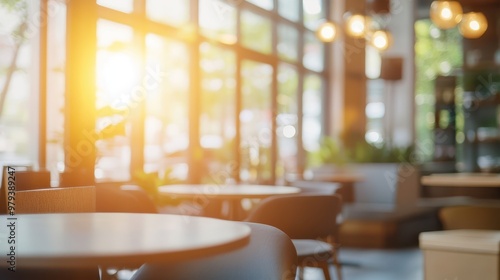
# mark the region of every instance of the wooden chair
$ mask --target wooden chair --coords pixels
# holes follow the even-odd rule
[[[70,171],[63,172],[59,174],[59,186],[64,187],[69,187],[89,185],[95,185],[95,180],[93,170],[90,171],[85,169],[80,170]]]
[[[98,186],[96,189],[96,212],[113,212],[136,213],[158,213],[156,206],[152,200],[145,191],[138,189],[131,190],[123,189],[119,186]]]
[[[31,167],[21,166],[22,167],[14,166],[2,166],[0,176],[0,213],[6,213],[6,208],[7,194],[9,186],[12,186],[8,183],[13,183],[13,188],[14,186],[16,191],[31,190],[35,189],[48,188],[50,187],[50,173],[47,171],[34,171],[29,168]]]
[[[83,187],[59,188],[42,189],[23,191],[17,191],[15,200],[16,206],[16,213],[20,214],[29,213],[72,213],[95,212],[96,206],[96,192],[94,186],[81,186]]]
[[[292,240],[297,251],[299,267],[310,266],[322,268],[326,280],[331,279],[328,267],[328,263],[331,259],[335,265],[338,279],[342,279],[341,272],[341,266],[338,260],[338,231],[337,216],[340,214],[342,205],[341,198],[337,195],[292,195],[288,196],[276,196],[267,198],[261,201],[252,211],[246,221],[271,225],[280,229],[286,233]]]
[[[468,206],[451,206],[442,208],[439,212],[439,217],[444,230],[467,229],[500,230],[500,206],[475,206],[472,205]]]
[[[96,207],[95,212],[110,212],[133,213],[158,213],[158,210],[154,202],[144,190],[137,186],[129,185],[108,184],[104,185],[100,185],[96,186]],[[85,181],[86,173],[73,173],[68,172],[60,174],[60,186],[69,187],[81,186],[81,182]]]
[[[35,172],[35,173],[15,171],[14,175],[15,179],[15,189],[12,193],[15,197],[15,214],[38,213],[63,213],[86,212],[95,212],[96,203],[95,199],[96,195],[94,186],[87,186],[71,188],[50,188],[50,179],[38,181],[34,179],[47,179],[46,174]],[[3,172],[0,194],[0,212],[6,214],[8,209],[9,174],[5,168]],[[36,187],[28,186],[29,183],[33,183]],[[29,175],[38,174],[30,179]],[[21,190],[17,187],[21,184]]]
[[[95,186],[84,186],[86,187],[64,188],[52,188],[22,191],[15,191],[15,214],[42,213],[63,213],[86,212],[94,212],[95,208]],[[6,270],[0,270],[0,279],[5,280],[28,280],[32,279],[45,280],[59,279],[62,280],[79,280],[100,279],[99,268],[68,269],[64,268],[58,269],[23,268],[13,273]],[[2,203],[4,207],[8,204],[5,202],[7,188],[4,180],[1,191],[2,195]]]
[[[276,279],[277,280],[294,280],[297,266],[297,256],[293,244],[288,236],[281,231],[271,226],[260,224],[247,223],[251,228],[251,234],[249,244],[242,248],[225,253],[209,257],[176,263],[160,264],[145,264],[134,274],[131,280],[168,280],[195,279],[227,279],[250,280]]]
[[[27,170],[23,171],[15,171],[16,181],[16,189],[19,191],[47,188],[51,187],[51,180],[49,171],[40,171]]]

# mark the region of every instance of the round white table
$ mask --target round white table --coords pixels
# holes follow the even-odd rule
[[[11,222],[15,222],[15,250],[17,267],[41,268],[111,266],[128,266],[133,267],[145,263],[177,261],[216,254],[236,249],[248,243],[250,232],[250,228],[245,224],[209,218],[177,215],[121,213],[80,213],[78,214],[44,214],[16,215],[17,220],[8,220],[11,216],[1,215],[2,226],[0,228],[0,268],[8,269],[7,255],[11,250],[6,238],[12,235],[10,230],[6,225]]]
[[[300,188],[285,186],[259,185],[244,184],[232,185],[202,184],[181,184],[177,185],[166,185],[158,188],[160,194],[174,198],[188,199],[192,201],[196,204],[199,204],[211,199],[227,200],[232,202],[229,217],[229,219],[236,220],[236,210],[241,200],[246,198],[253,199],[261,199],[276,195],[287,195],[300,193]]]

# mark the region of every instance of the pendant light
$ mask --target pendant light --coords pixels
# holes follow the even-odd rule
[[[432,1],[430,9],[430,17],[432,21],[438,28],[443,29],[449,29],[454,27],[461,21],[462,17],[463,10],[461,4],[457,1]]]
[[[361,14],[353,14],[348,16],[346,20],[345,27],[347,35],[348,35],[355,38],[364,38],[366,35],[370,22],[369,17],[365,16]]]
[[[465,38],[474,39],[481,37],[487,29],[488,25],[487,20],[484,14],[479,12],[471,12],[463,15],[462,21],[459,26],[459,31]]]
[[[316,32],[317,37],[323,42],[334,42],[338,35],[338,28],[337,24],[334,23],[329,21],[325,21],[327,22],[322,23]]]
[[[391,46],[392,42],[392,35],[386,30],[376,30],[372,35],[370,39],[370,44],[378,50],[380,51],[384,51],[388,49]]]

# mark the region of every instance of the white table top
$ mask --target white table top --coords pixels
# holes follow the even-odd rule
[[[282,195],[299,193],[301,188],[285,186],[259,185],[249,185],[249,184],[233,185],[199,184],[201,185],[191,184],[182,184],[180,185],[168,185],[159,187],[159,192],[160,194],[178,197],[184,197],[191,198],[195,196],[204,196],[208,198],[234,199],[253,198],[264,198],[275,195]]]
[[[419,237],[420,244],[420,248],[424,249],[435,250],[455,251],[468,252],[498,254],[500,253],[500,231],[490,230],[444,230],[446,231],[426,232],[421,233]]]
[[[434,174],[427,176],[423,176],[421,179],[421,184],[427,186],[457,187],[500,187],[500,174],[476,173],[447,173],[445,174]]]
[[[48,214],[16,215],[16,253],[18,267],[77,267],[102,265],[107,266],[117,266],[140,265],[146,262],[163,262],[183,260],[225,252],[244,246],[249,241],[250,229],[246,224],[210,218],[155,214],[107,213],[80,213],[78,214]],[[6,261],[9,245],[6,240],[10,232],[7,226],[10,216],[1,215],[0,240],[0,267],[8,266]]]

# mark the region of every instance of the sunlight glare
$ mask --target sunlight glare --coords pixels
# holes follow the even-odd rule
[[[303,5],[304,11],[308,14],[312,14],[312,15],[316,14],[320,14],[322,10],[321,3],[322,2],[315,0],[317,1],[305,0],[307,1],[303,1]]]
[[[296,134],[296,130],[294,126],[292,125],[287,125],[283,127],[283,136],[287,138],[293,138]]]
[[[101,76],[103,82],[102,86],[110,96],[117,98],[121,95],[130,93],[131,88],[138,83],[137,79],[139,69],[137,61],[129,54],[122,52],[112,53],[106,55],[106,63],[103,63]]]

